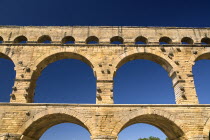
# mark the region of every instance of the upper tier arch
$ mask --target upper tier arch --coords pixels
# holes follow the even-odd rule
[[[52,63],[59,60],[66,59],[75,59],[80,60],[90,66],[93,70],[93,71],[95,75],[94,66],[90,61],[92,59],[88,57],[90,56],[84,56],[84,55],[72,52],[53,52],[45,54],[37,59],[32,67],[32,72],[30,85],[28,91],[28,102],[33,102],[34,90],[35,90],[36,82],[41,73],[43,69],[51,63]]]
[[[5,58],[3,59],[11,60],[14,64],[14,62],[11,58],[10,56],[9,58],[9,56],[5,54],[0,52],[0,58]]]
[[[119,56],[120,57],[115,58],[113,63],[116,68],[116,71],[123,65],[128,62],[136,59],[144,59],[149,60],[161,65],[169,74],[173,68],[173,72],[174,71],[177,69],[177,65],[170,59],[166,56],[161,53],[157,53],[147,50],[146,52],[142,51],[143,52],[139,51],[139,52],[137,51],[133,51],[124,53]]]
[[[200,60],[205,59],[209,60],[210,58],[210,51],[204,51],[200,52],[197,56],[195,56],[193,61],[195,62],[196,61]]]

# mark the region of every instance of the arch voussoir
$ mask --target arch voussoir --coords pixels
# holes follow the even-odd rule
[[[18,133],[18,134],[22,134],[22,135],[37,139],[40,138],[36,136],[41,136],[43,132],[37,131],[41,128],[38,127],[40,127],[45,131],[49,128],[60,123],[64,123],[67,122],[71,123],[75,123],[83,127],[88,131],[89,131],[91,135],[90,127],[87,125],[90,123],[84,123],[89,119],[84,116],[83,114],[76,111],[69,111],[68,109],[64,109],[58,108],[56,109],[52,108],[51,108],[37,113],[33,115],[19,128]],[[47,124],[45,125],[43,127],[43,124]],[[40,132],[40,134],[37,133]],[[47,119],[50,118],[52,119]],[[49,126],[47,125],[50,124]]]
[[[168,137],[173,138],[178,138],[185,135],[184,131],[180,128],[181,124],[179,121],[176,121],[176,116],[173,114],[168,113],[168,112],[156,109],[151,109],[153,110],[147,109],[148,110],[143,112],[145,113],[141,113],[144,111],[137,111],[129,112],[128,115],[124,115],[124,117],[120,119],[120,121],[116,124],[114,129],[112,132],[113,135],[119,134],[123,129],[133,124],[138,123],[147,123],[155,126],[159,128],[165,132]],[[153,118],[156,118],[154,122]],[[169,130],[164,130],[166,129],[171,129]],[[168,125],[166,128],[165,125]],[[163,124],[164,122],[164,126],[163,128]],[[172,125],[174,126],[171,126]]]
[[[139,58],[141,59],[145,59],[150,60],[155,62],[155,59],[158,59],[166,64],[165,65],[170,68],[170,70],[165,69],[169,72],[170,72],[171,68],[172,69],[177,69],[178,66],[170,59],[166,56],[160,52],[160,53],[157,54],[157,51],[150,50],[144,51],[146,50],[134,50],[130,51],[123,53],[112,60],[114,60],[113,63],[113,64],[117,69],[125,63],[132,60],[139,59],[137,56],[151,56],[147,58],[141,57]],[[161,66],[163,65],[159,63]],[[121,62],[124,61],[123,63]],[[156,63],[158,63],[157,61]]]

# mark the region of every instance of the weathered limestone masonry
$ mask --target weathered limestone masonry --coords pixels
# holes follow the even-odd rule
[[[153,125],[159,128],[168,136],[170,140],[208,140],[210,128],[210,105],[199,105],[198,98],[196,93],[192,71],[192,67],[197,60],[206,59],[210,59],[210,28],[147,27],[81,27],[77,26],[73,27],[40,27],[30,26],[26,27],[12,26],[2,26],[0,29],[0,57],[11,60],[15,65],[16,77],[11,98],[10,103],[0,103],[0,140],[38,140],[47,129],[57,124],[67,122],[78,124],[85,128],[90,132],[92,140],[116,140],[119,133],[125,128],[136,123],[145,123]],[[67,58],[78,59],[88,64],[92,69],[97,80],[96,99],[96,105],[55,104],[33,104],[34,90],[36,86],[36,81],[44,68],[49,64],[58,60]],[[123,64],[136,59],[145,59],[153,61],[161,65],[167,72],[173,83],[176,105],[115,105],[113,98],[113,79],[116,72]],[[110,44],[117,40],[123,44]],[[91,44],[91,40],[99,43],[97,44]],[[43,43],[47,40],[51,41],[51,43]],[[168,43],[163,45],[158,42],[163,42]],[[139,41],[146,44],[137,44]],[[181,41],[187,43],[182,45]],[[69,41],[74,43],[68,44]],[[21,42],[28,41],[25,43]]]

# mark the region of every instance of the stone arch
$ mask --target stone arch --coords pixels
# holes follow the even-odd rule
[[[175,63],[174,61],[170,59],[167,55],[165,55],[161,52],[155,52],[151,50],[146,50],[146,52],[143,48],[142,50],[135,50],[128,52],[126,52],[122,54],[116,58],[113,59],[114,73],[112,78],[114,79],[115,76],[117,71],[121,66],[130,61],[138,59],[143,59],[152,61],[158,64],[164,68],[167,72],[169,77],[171,78],[172,82],[173,85],[178,77],[179,76],[175,73],[177,72],[179,68]],[[180,104],[180,100],[182,101],[181,95],[180,97],[178,92],[179,91],[175,89],[175,86],[174,88],[175,100],[176,104]]]
[[[197,56],[195,60],[196,61],[204,59],[210,59],[210,52],[207,52],[203,53]]]
[[[146,37],[142,36],[139,36],[134,40],[135,44],[138,44],[138,42],[143,42],[141,43],[147,44],[148,43],[148,39]]]
[[[13,63],[17,61],[13,61],[12,58],[5,54],[0,52],[0,58],[1,58],[11,61],[9,63],[13,64],[14,67],[12,67],[13,72],[12,73],[14,72],[14,76],[12,80],[11,78],[12,82],[12,84],[10,88],[11,89],[15,90],[13,89],[15,88],[13,88],[15,83],[15,79],[17,74],[16,75],[16,70],[15,66],[16,68],[16,63]],[[13,96],[11,96],[11,94],[10,94],[12,92],[10,90],[10,93],[9,92],[8,96],[9,97],[9,94],[12,98]],[[11,73],[8,74],[11,75]],[[8,80],[8,79],[7,78],[7,80]],[[5,101],[4,100],[4,102],[5,102]]]
[[[14,43],[20,43],[24,41],[25,42],[29,41],[28,40],[25,36],[21,35],[23,36],[19,36],[14,39]]]
[[[188,37],[184,37],[181,39],[181,43],[184,44],[185,43],[189,44],[193,44],[194,42],[192,38]]]
[[[207,49],[204,50],[200,52],[194,51],[198,54],[194,55],[192,55],[190,60],[191,60],[193,66],[195,62],[201,60],[205,59],[210,60],[210,50],[205,50]]]
[[[193,68],[195,65],[197,61],[202,60],[208,60],[209,62],[210,58],[210,50],[206,49],[205,49],[201,51],[196,51],[196,50],[191,53],[194,53],[194,55],[191,55],[189,62],[191,64],[190,67],[191,68],[189,68],[193,75],[193,79],[195,83],[195,90],[197,95],[196,95],[198,99],[198,101],[199,101],[201,97],[198,97],[201,95],[202,97],[202,95],[198,93],[201,93],[196,89],[198,88],[196,83],[198,83],[194,80],[196,80],[194,74],[195,74]],[[203,96],[204,95],[206,94],[203,94]],[[197,76],[199,76],[198,74]]]
[[[75,42],[75,38],[71,36],[66,36],[62,39],[61,43],[64,44],[68,43],[66,42],[72,42],[69,44],[74,44]]]
[[[90,127],[85,122],[88,120],[82,114],[76,111],[67,109],[58,109],[52,108],[40,112],[32,116],[19,128],[18,133],[18,134],[22,134],[24,136],[37,140],[43,135],[46,130],[55,125],[62,123],[73,123],[79,125],[84,128],[92,135],[91,132]]]
[[[144,59],[149,60],[161,65],[169,74],[173,69],[174,72],[177,68],[177,67],[175,63],[173,61],[163,54],[159,53],[158,54],[154,52],[147,50],[149,51],[144,52],[144,51],[141,52],[140,50],[139,52],[137,51],[127,52],[122,54],[117,58],[115,58],[113,63],[116,69],[116,71],[123,65],[128,62],[133,60],[140,59]]]
[[[50,36],[48,35],[43,35],[39,37],[37,41],[37,43],[44,43],[46,41],[50,41],[51,43],[52,40]]]
[[[89,36],[86,40],[86,44],[99,44],[99,40],[98,37],[94,36]],[[91,42],[95,42],[96,43],[91,43]]]
[[[11,61],[14,65],[14,71],[16,66],[15,60],[14,60],[9,56],[1,52],[0,53],[0,58],[6,59]]]
[[[125,128],[134,124],[140,123],[144,123],[152,125],[158,128],[170,139],[185,140],[185,134],[183,130],[185,129],[181,128],[182,125],[181,124],[178,120],[176,116],[169,113],[165,111],[155,109],[153,110],[141,110],[130,112],[129,111],[127,115],[123,115],[123,118],[120,118],[121,121],[118,122],[115,127],[112,133],[112,135],[117,135]]]
[[[196,50],[191,53],[194,53],[196,55],[191,55],[189,62],[191,63],[191,72],[193,70],[193,66],[194,66],[196,61],[202,60],[207,59],[205,60],[210,60],[210,50],[206,49],[201,51],[196,51]]]
[[[171,38],[167,37],[168,36],[164,36],[159,39],[159,43],[163,42],[167,44],[172,44],[172,42]]]
[[[201,39],[201,43],[208,44],[210,44],[210,38],[206,37],[205,37]]]
[[[31,82],[29,87],[27,91],[28,91],[28,102],[33,102],[34,90],[35,90],[36,82],[41,73],[43,69],[51,63],[52,63],[59,60],[66,59],[76,59],[81,61],[85,63],[90,66],[93,70],[93,72],[96,76],[94,69],[94,65],[90,62],[90,59],[86,56],[84,56],[80,54],[72,52],[58,52],[54,53],[53,52],[46,54],[41,57],[37,59],[32,67],[32,69]]]
[[[120,36],[115,36],[110,39],[110,43],[113,44],[115,42],[120,42],[118,43],[123,44],[124,43],[124,39]]]
[[[0,58],[6,59],[11,61],[14,65],[14,70],[17,70],[15,69],[16,65],[15,60],[14,60],[9,56],[1,52],[0,53]]]
[[[14,62],[9,56],[5,54],[0,52],[0,58],[5,58],[3,59],[11,60],[14,64]]]

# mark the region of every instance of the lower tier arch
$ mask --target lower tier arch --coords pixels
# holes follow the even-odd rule
[[[166,116],[173,118],[172,115],[169,114],[165,112],[161,112],[162,115],[157,114],[159,113],[151,113],[153,114],[148,113],[139,115],[133,115],[132,113],[129,115],[127,115],[127,118],[122,118],[123,122],[119,122],[119,124],[117,124],[113,133],[118,134],[123,130],[129,126],[134,125],[132,124],[142,123],[149,124],[158,128],[171,140],[186,140],[184,133],[180,127],[176,124],[175,119],[172,119],[172,120],[164,116],[163,117],[164,113]],[[130,117],[133,116],[135,117]]]
[[[90,131],[90,129],[85,125],[81,119],[82,119],[82,116],[76,112],[75,111],[71,112],[70,110],[62,111],[50,109],[49,110],[43,111],[39,113],[34,116],[30,117],[30,119],[19,129],[18,133],[22,135],[22,139],[29,139],[38,140],[47,130],[53,126],[63,123],[71,123],[79,125],[84,128],[91,134]],[[74,116],[79,116],[77,117]],[[80,116],[81,118],[78,117]]]

